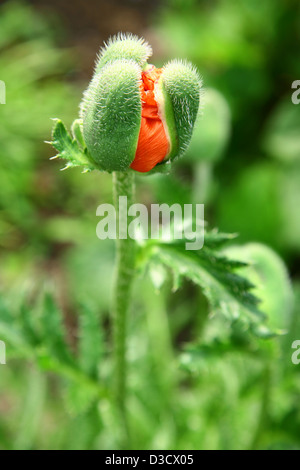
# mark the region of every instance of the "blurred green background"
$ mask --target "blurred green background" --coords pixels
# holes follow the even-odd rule
[[[174,0],[164,1],[128,0],[57,0],[50,2],[40,0],[30,2],[0,1],[0,79],[6,83],[6,105],[0,105],[0,281],[0,339],[6,340],[8,364],[0,366],[0,449],[114,449],[118,440],[118,426],[109,402],[95,387],[96,380],[107,381],[111,364],[110,302],[114,259],[114,244],[109,241],[101,242],[96,237],[96,209],[99,204],[112,202],[111,176],[94,173],[83,175],[76,169],[60,172],[63,162],[48,160],[55,152],[43,142],[50,139],[51,118],[60,117],[68,127],[78,114],[78,105],[92,73],[95,56],[104,40],[119,31],[136,33],[145,37],[154,48],[153,62],[158,66],[175,57],[189,59],[196,65],[204,81],[203,107],[192,143],[185,157],[175,164],[171,176],[138,177],[137,188],[139,202],[205,203],[205,215],[208,225],[240,236],[229,250],[247,261],[264,257],[265,269],[258,273],[262,298],[271,323],[278,328],[288,328],[288,335],[268,340],[252,340],[217,316],[210,317],[207,302],[199,289],[187,281],[176,293],[170,294],[167,286],[154,290],[147,276],[139,276],[134,295],[134,315],[131,320],[129,344],[130,378],[130,414],[134,449],[300,449],[300,367],[291,363],[291,342],[300,338],[299,312],[300,284],[300,107],[291,103],[291,83],[300,78],[300,4],[298,0]],[[82,366],[87,375],[78,372],[62,344],[66,341],[74,356],[85,348],[101,361],[96,368],[92,357]],[[57,333],[61,321],[65,327],[65,338]]]

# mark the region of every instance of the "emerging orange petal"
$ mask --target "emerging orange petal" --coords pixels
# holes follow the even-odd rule
[[[164,160],[169,151],[169,142],[162,122],[159,116],[158,104],[155,99],[155,86],[159,79],[163,69],[156,69],[153,65],[147,70],[142,72],[141,94],[142,102],[142,117],[138,143],[135,158],[130,167],[135,170],[141,172],[147,172],[154,168],[159,163]]]

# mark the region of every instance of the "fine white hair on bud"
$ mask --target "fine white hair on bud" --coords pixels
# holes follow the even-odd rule
[[[81,105],[81,116],[83,123],[83,135],[88,150],[92,158],[107,171],[126,171],[134,158],[137,146],[141,119],[141,111],[142,107],[139,88],[141,69],[134,61],[121,59],[107,64],[99,73],[95,75],[84,95],[83,101]]]
[[[171,136],[171,140],[177,142],[177,148],[173,144],[173,151],[169,158],[173,158],[183,154],[188,146],[192,136],[194,125],[198,115],[200,103],[202,81],[195,67],[190,62],[179,60],[173,60],[165,65],[163,68],[162,78],[166,96],[171,103],[172,111],[172,115],[169,120],[169,125]],[[172,131],[175,128],[176,135],[172,135]],[[168,123],[168,115],[167,117],[167,125]]]
[[[120,59],[133,60],[142,68],[152,54],[152,49],[148,42],[130,33],[118,33],[118,34],[110,38],[103,48],[101,48],[96,61],[95,68],[95,73],[99,72],[99,70],[109,62]]]

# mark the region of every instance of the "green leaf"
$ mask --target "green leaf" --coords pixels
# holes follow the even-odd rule
[[[20,319],[22,330],[24,334],[24,336],[28,342],[29,344],[33,346],[37,344],[40,338],[37,330],[36,317],[35,313],[32,308],[30,308],[25,302],[21,305],[20,310]]]
[[[86,385],[79,384],[75,382],[69,382],[67,385],[64,396],[65,403],[70,414],[75,415],[79,415],[87,412],[97,399],[99,399],[99,393],[96,387],[90,387]]]
[[[46,384],[47,386],[46,376],[34,368],[28,370],[28,382],[27,391],[22,403],[22,411],[19,420],[18,430],[17,434],[14,438],[13,446],[14,450],[29,450],[34,448],[35,441],[39,432],[44,409],[46,394]]]
[[[76,139],[77,142],[80,148],[84,150],[86,149],[86,146],[83,135],[83,125],[82,120],[78,119],[74,121],[72,125],[72,132],[74,139]]]
[[[103,344],[102,332],[100,326],[99,316],[97,310],[94,308],[89,308],[82,305],[81,309],[79,331],[79,360],[82,370],[88,375],[93,378],[97,379],[98,366],[102,356]]]
[[[215,338],[211,343],[197,344],[192,343],[187,345],[179,358],[181,368],[188,372],[195,372],[200,370],[206,366],[209,361],[214,361],[227,355],[238,353],[243,353],[257,358],[262,352],[252,347],[251,343],[247,341],[243,344],[236,343],[232,337],[230,339],[222,340]]]
[[[65,379],[69,384],[73,383],[78,385],[78,387],[86,388],[94,391],[93,393],[99,397],[97,398],[109,398],[109,393],[107,388],[98,382],[91,379],[78,368],[76,363],[70,364],[64,363],[49,355],[46,349],[41,348],[38,352],[37,358],[39,367],[46,371],[50,371],[60,376]]]
[[[57,359],[60,362],[73,365],[74,361],[66,344],[66,333],[63,321],[62,314],[56,305],[51,295],[47,294],[44,297],[42,322],[43,326],[43,344],[45,344],[52,357]]]
[[[144,253],[141,258],[147,263],[149,260],[161,263],[171,269],[175,278],[185,277],[201,287],[211,306],[212,313],[220,313],[224,315],[232,321],[241,318],[250,326],[261,322],[265,319],[265,315],[258,309],[259,299],[252,294],[253,284],[247,279],[236,272],[247,265],[246,263],[228,258],[221,254],[213,247],[222,246],[227,240],[233,237],[229,235],[221,234],[219,241],[217,232],[213,232],[207,235],[207,242],[201,250],[196,251],[186,250],[184,245],[184,241],[180,240],[167,243],[163,243],[159,241],[150,240],[142,249]]]
[[[6,342],[9,347],[12,354],[22,355],[28,357],[33,355],[32,347],[29,343],[26,337],[26,332],[23,330],[19,320],[15,315],[12,309],[4,302],[2,298],[0,298],[0,338]]]
[[[258,243],[250,243],[242,246],[234,245],[225,249],[226,256],[230,256],[240,260],[245,260],[248,264],[243,268],[242,272],[255,286],[255,293],[262,301],[261,305],[263,310],[268,316],[268,324],[271,330],[280,332],[289,329],[293,306],[293,294],[289,277],[285,264],[282,260],[275,252],[265,245]],[[261,336],[266,336],[271,333],[264,328],[256,331]]]
[[[65,169],[72,167],[80,166],[84,167],[84,171],[91,171],[97,168],[96,167],[95,164],[90,161],[86,148],[81,150],[79,143],[83,145],[84,143],[78,121],[75,121],[72,128],[75,138],[73,139],[60,119],[55,119],[55,124],[52,133],[52,140],[51,145],[59,152],[54,158],[61,158],[67,160],[67,163]]]

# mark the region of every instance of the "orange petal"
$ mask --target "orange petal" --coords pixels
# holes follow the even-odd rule
[[[135,170],[141,172],[147,172],[154,168],[159,163],[164,160],[169,151],[169,142],[162,122],[158,113],[158,105],[155,99],[155,86],[157,83],[162,72],[162,69],[157,69],[153,66],[147,70],[142,72],[141,94],[142,104],[142,116],[141,125],[135,158],[130,167]]]

